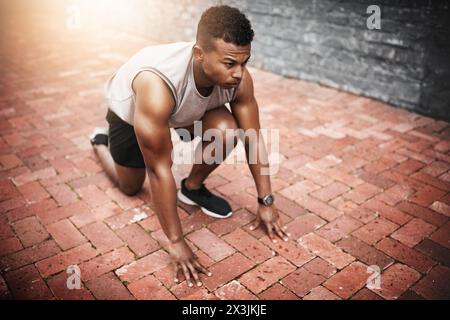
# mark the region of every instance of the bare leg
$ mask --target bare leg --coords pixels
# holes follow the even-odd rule
[[[225,135],[225,129],[236,129],[237,125],[233,116],[225,106],[222,107],[217,108],[207,112],[202,119],[202,127],[203,131],[212,128],[218,129],[224,132],[223,140],[224,144],[223,148],[224,152],[229,151],[232,151],[225,148],[227,143]],[[199,148],[201,148],[202,153],[202,163],[194,164],[186,181],[186,187],[189,189],[198,189],[209,175],[221,164],[219,163],[208,164],[204,162],[211,162],[206,160],[203,155],[203,151],[210,143],[214,143],[214,141],[202,141],[196,148],[195,154],[200,151]],[[193,127],[192,126],[186,129],[191,131]],[[234,140],[234,145],[235,147],[238,141]],[[228,153],[223,156],[224,160],[228,155]],[[209,156],[213,157],[215,156],[215,152]]]
[[[107,146],[103,145],[95,145],[94,150],[96,154],[99,159],[102,166],[106,173],[111,179],[119,188],[122,192],[128,195],[134,195],[139,192],[145,180],[145,174],[146,172],[145,168],[133,168],[125,167],[115,163]]]

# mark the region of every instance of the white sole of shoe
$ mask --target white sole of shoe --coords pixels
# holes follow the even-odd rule
[[[186,204],[200,207],[201,211],[207,215],[215,218],[222,219],[228,218],[234,213],[231,211],[225,216],[219,215],[206,209],[206,208],[200,206],[182,194],[181,189],[179,189],[177,193],[177,196],[180,201]]]
[[[97,129],[96,127],[90,136],[89,139],[91,140],[98,134],[103,134],[108,135],[109,131],[108,133],[108,128],[102,127],[97,127]]]

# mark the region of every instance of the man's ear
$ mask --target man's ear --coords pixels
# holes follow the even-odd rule
[[[195,44],[193,48],[193,54],[195,59],[200,62],[203,62],[204,56],[204,52],[202,48],[197,44]]]

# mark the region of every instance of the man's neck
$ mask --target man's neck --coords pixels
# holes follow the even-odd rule
[[[193,65],[193,67],[194,81],[197,89],[202,95],[207,96],[211,93],[214,87],[214,84],[207,79],[207,77],[203,71],[202,67],[198,64],[196,60],[194,60]]]

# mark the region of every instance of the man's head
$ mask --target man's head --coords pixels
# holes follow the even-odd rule
[[[246,63],[250,57],[251,45],[254,36],[254,32],[248,19],[237,9],[224,5],[209,8],[203,13],[198,25],[197,36],[197,42],[194,48],[194,55],[196,60],[202,67],[204,75],[213,83],[223,87],[229,88],[237,86],[241,81]]]

